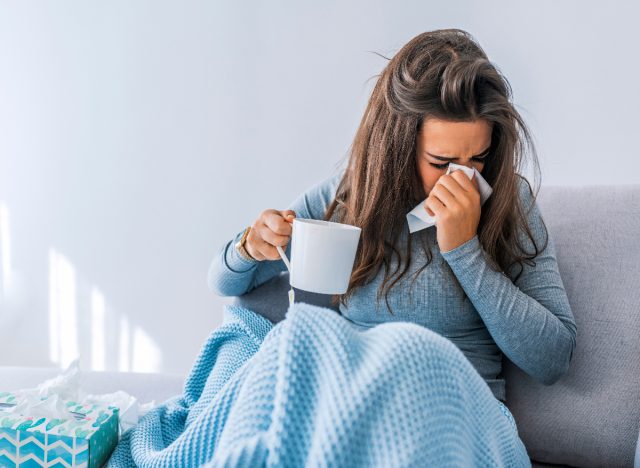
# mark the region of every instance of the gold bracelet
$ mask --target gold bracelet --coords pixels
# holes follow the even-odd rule
[[[246,241],[249,233],[251,229],[250,225],[245,230],[241,238],[235,245],[235,247],[240,256],[244,259],[251,262],[257,262],[258,260],[251,256],[247,250],[245,246]]]

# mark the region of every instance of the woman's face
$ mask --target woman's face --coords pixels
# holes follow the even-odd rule
[[[427,196],[439,178],[446,173],[449,161],[476,169],[481,173],[484,166],[483,157],[487,154],[491,145],[492,125],[485,120],[479,120],[467,122],[458,122],[429,118],[424,120],[421,128],[417,136],[417,166]]]

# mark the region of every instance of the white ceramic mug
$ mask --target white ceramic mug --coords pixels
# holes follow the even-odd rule
[[[276,247],[289,272],[291,286],[306,291],[324,294],[342,294],[346,293],[351,275],[361,232],[361,228],[346,224],[320,220],[294,218],[291,238],[290,263],[281,246]]]

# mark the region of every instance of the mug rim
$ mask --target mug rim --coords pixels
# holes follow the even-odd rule
[[[322,229],[331,228],[340,228],[346,230],[350,230],[361,231],[361,228],[359,227],[347,224],[330,221],[312,219],[304,218],[299,218],[295,217],[292,223],[300,222],[309,226],[315,226]]]

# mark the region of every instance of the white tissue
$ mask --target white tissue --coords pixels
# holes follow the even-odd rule
[[[424,200],[406,215],[410,233],[412,233],[427,228],[436,224],[435,217],[430,216],[427,212],[424,206]],[[492,189],[477,169],[453,163],[449,163],[449,166],[445,175],[450,173],[460,168],[471,180],[475,173],[475,175],[478,182],[481,201],[481,206],[491,194],[493,190]]]
[[[78,358],[71,363],[67,369],[57,376],[40,383],[37,387],[15,391],[23,397],[18,405],[11,407],[3,408],[3,413],[11,413],[22,414],[37,417],[43,417],[65,419],[74,419],[74,415],[66,406],[65,401],[72,400],[80,404],[95,403],[116,406],[119,410],[119,421],[120,431],[123,432],[137,423],[140,417],[155,406],[155,400],[141,405],[136,398],[123,391],[118,391],[108,394],[86,394],[80,385],[81,379]]]

